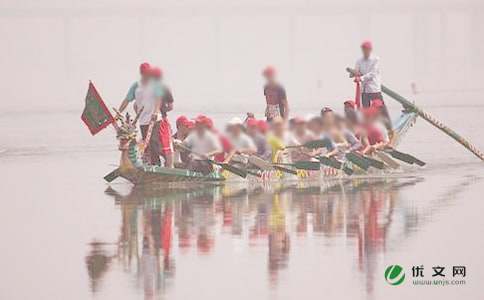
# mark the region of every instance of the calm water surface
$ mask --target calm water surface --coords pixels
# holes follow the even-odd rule
[[[337,181],[311,185],[237,185],[160,190],[133,188],[129,183],[118,181],[108,187],[101,177],[114,168],[119,156],[112,131],[108,130],[93,138],[81,124],[77,113],[0,115],[0,131],[3,141],[0,145],[0,186],[2,191],[0,264],[2,268],[0,280],[0,299],[339,299],[427,299],[434,297],[441,299],[483,299],[484,266],[483,211],[484,165],[443,135],[420,120],[408,134],[400,148],[428,162],[426,169],[408,171],[393,178]],[[478,129],[483,127],[484,107],[442,108],[430,110],[484,149],[484,142]],[[447,278],[451,279],[452,265],[467,266],[466,284],[461,286],[413,286],[410,267],[423,265],[425,275],[431,279],[433,266],[445,266]],[[407,279],[401,286],[390,286],[384,279],[385,268],[393,263],[405,267]],[[220,123],[231,116],[220,114],[218,118]]]

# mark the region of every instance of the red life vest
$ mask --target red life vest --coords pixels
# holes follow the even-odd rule
[[[375,145],[375,144],[383,142],[384,140],[382,132],[376,127],[374,126],[366,126],[365,129],[367,133],[368,140],[370,144],[371,145]]]
[[[223,149],[223,153],[218,153],[220,154],[215,155],[214,160],[218,162],[223,162],[225,159],[226,154],[227,154],[232,150],[232,146],[228,138],[223,135],[220,135],[218,136]]]

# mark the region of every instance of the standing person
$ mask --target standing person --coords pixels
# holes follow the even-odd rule
[[[276,72],[274,68],[268,65],[263,71],[263,75],[266,80],[266,83],[264,87],[264,93],[266,100],[266,107],[265,114],[267,121],[270,121],[277,117],[281,117],[285,120],[287,120],[289,113],[289,109],[288,102],[285,89],[281,84],[277,82],[276,77]]]
[[[157,67],[153,67],[151,71],[153,78],[156,80],[158,92],[157,92],[161,97],[160,111],[161,117],[159,128],[160,147],[161,153],[165,160],[165,167],[172,168],[174,167],[174,153],[172,137],[172,130],[167,115],[168,112],[173,110],[173,105],[174,101],[173,96],[170,90],[163,81],[163,74],[161,69]]]
[[[141,77],[140,80],[132,84],[125,98],[120,105],[119,110],[122,113],[130,103],[134,101],[134,109],[139,116],[139,119],[138,119],[143,140],[145,140],[151,123],[152,123],[152,134],[145,151],[148,155],[151,164],[156,165],[160,165],[160,144],[159,129],[160,125],[159,118],[159,112],[161,104],[161,94],[152,75],[152,67],[146,62],[140,65],[139,69]]]
[[[355,77],[360,80],[362,85],[362,103],[363,107],[369,107],[371,100],[376,99],[383,99],[381,92],[381,77],[379,67],[379,57],[372,54],[373,48],[371,41],[365,41],[361,44],[361,48],[363,56],[356,63],[355,70],[355,74],[352,74],[351,77],[357,76]]]

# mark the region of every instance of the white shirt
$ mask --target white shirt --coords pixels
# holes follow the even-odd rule
[[[362,75],[360,78],[362,82],[362,93],[377,93],[381,92],[381,79],[379,67],[379,57],[371,55],[368,59],[360,58],[356,63],[355,70]]]
[[[135,92],[135,103],[138,110],[140,110],[143,108],[138,121],[140,125],[147,125],[150,123],[152,115],[159,112],[155,112],[156,105],[158,100],[156,94],[155,85],[153,81],[149,81],[148,83],[144,84],[139,82]]]
[[[222,152],[222,146],[218,137],[212,132],[207,130],[201,137],[195,130],[189,134],[185,140],[182,143],[184,146],[190,148],[194,153],[194,158],[203,160],[204,158],[195,154],[197,153],[205,155],[205,154],[216,151]]]
[[[244,133],[240,133],[238,137],[230,136],[228,137],[230,142],[236,151],[237,150],[245,150],[250,149],[256,152],[257,149],[255,144],[253,140],[249,136]]]

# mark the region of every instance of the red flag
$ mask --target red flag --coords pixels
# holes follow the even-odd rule
[[[361,96],[360,85],[360,81],[359,77],[355,77],[356,88],[356,92],[355,99],[357,109],[360,109],[361,107]]]
[[[86,124],[92,135],[96,134],[103,129],[114,122],[114,118],[97,91],[92,82],[89,82],[89,86],[87,94],[85,100],[85,107],[80,119]]]

